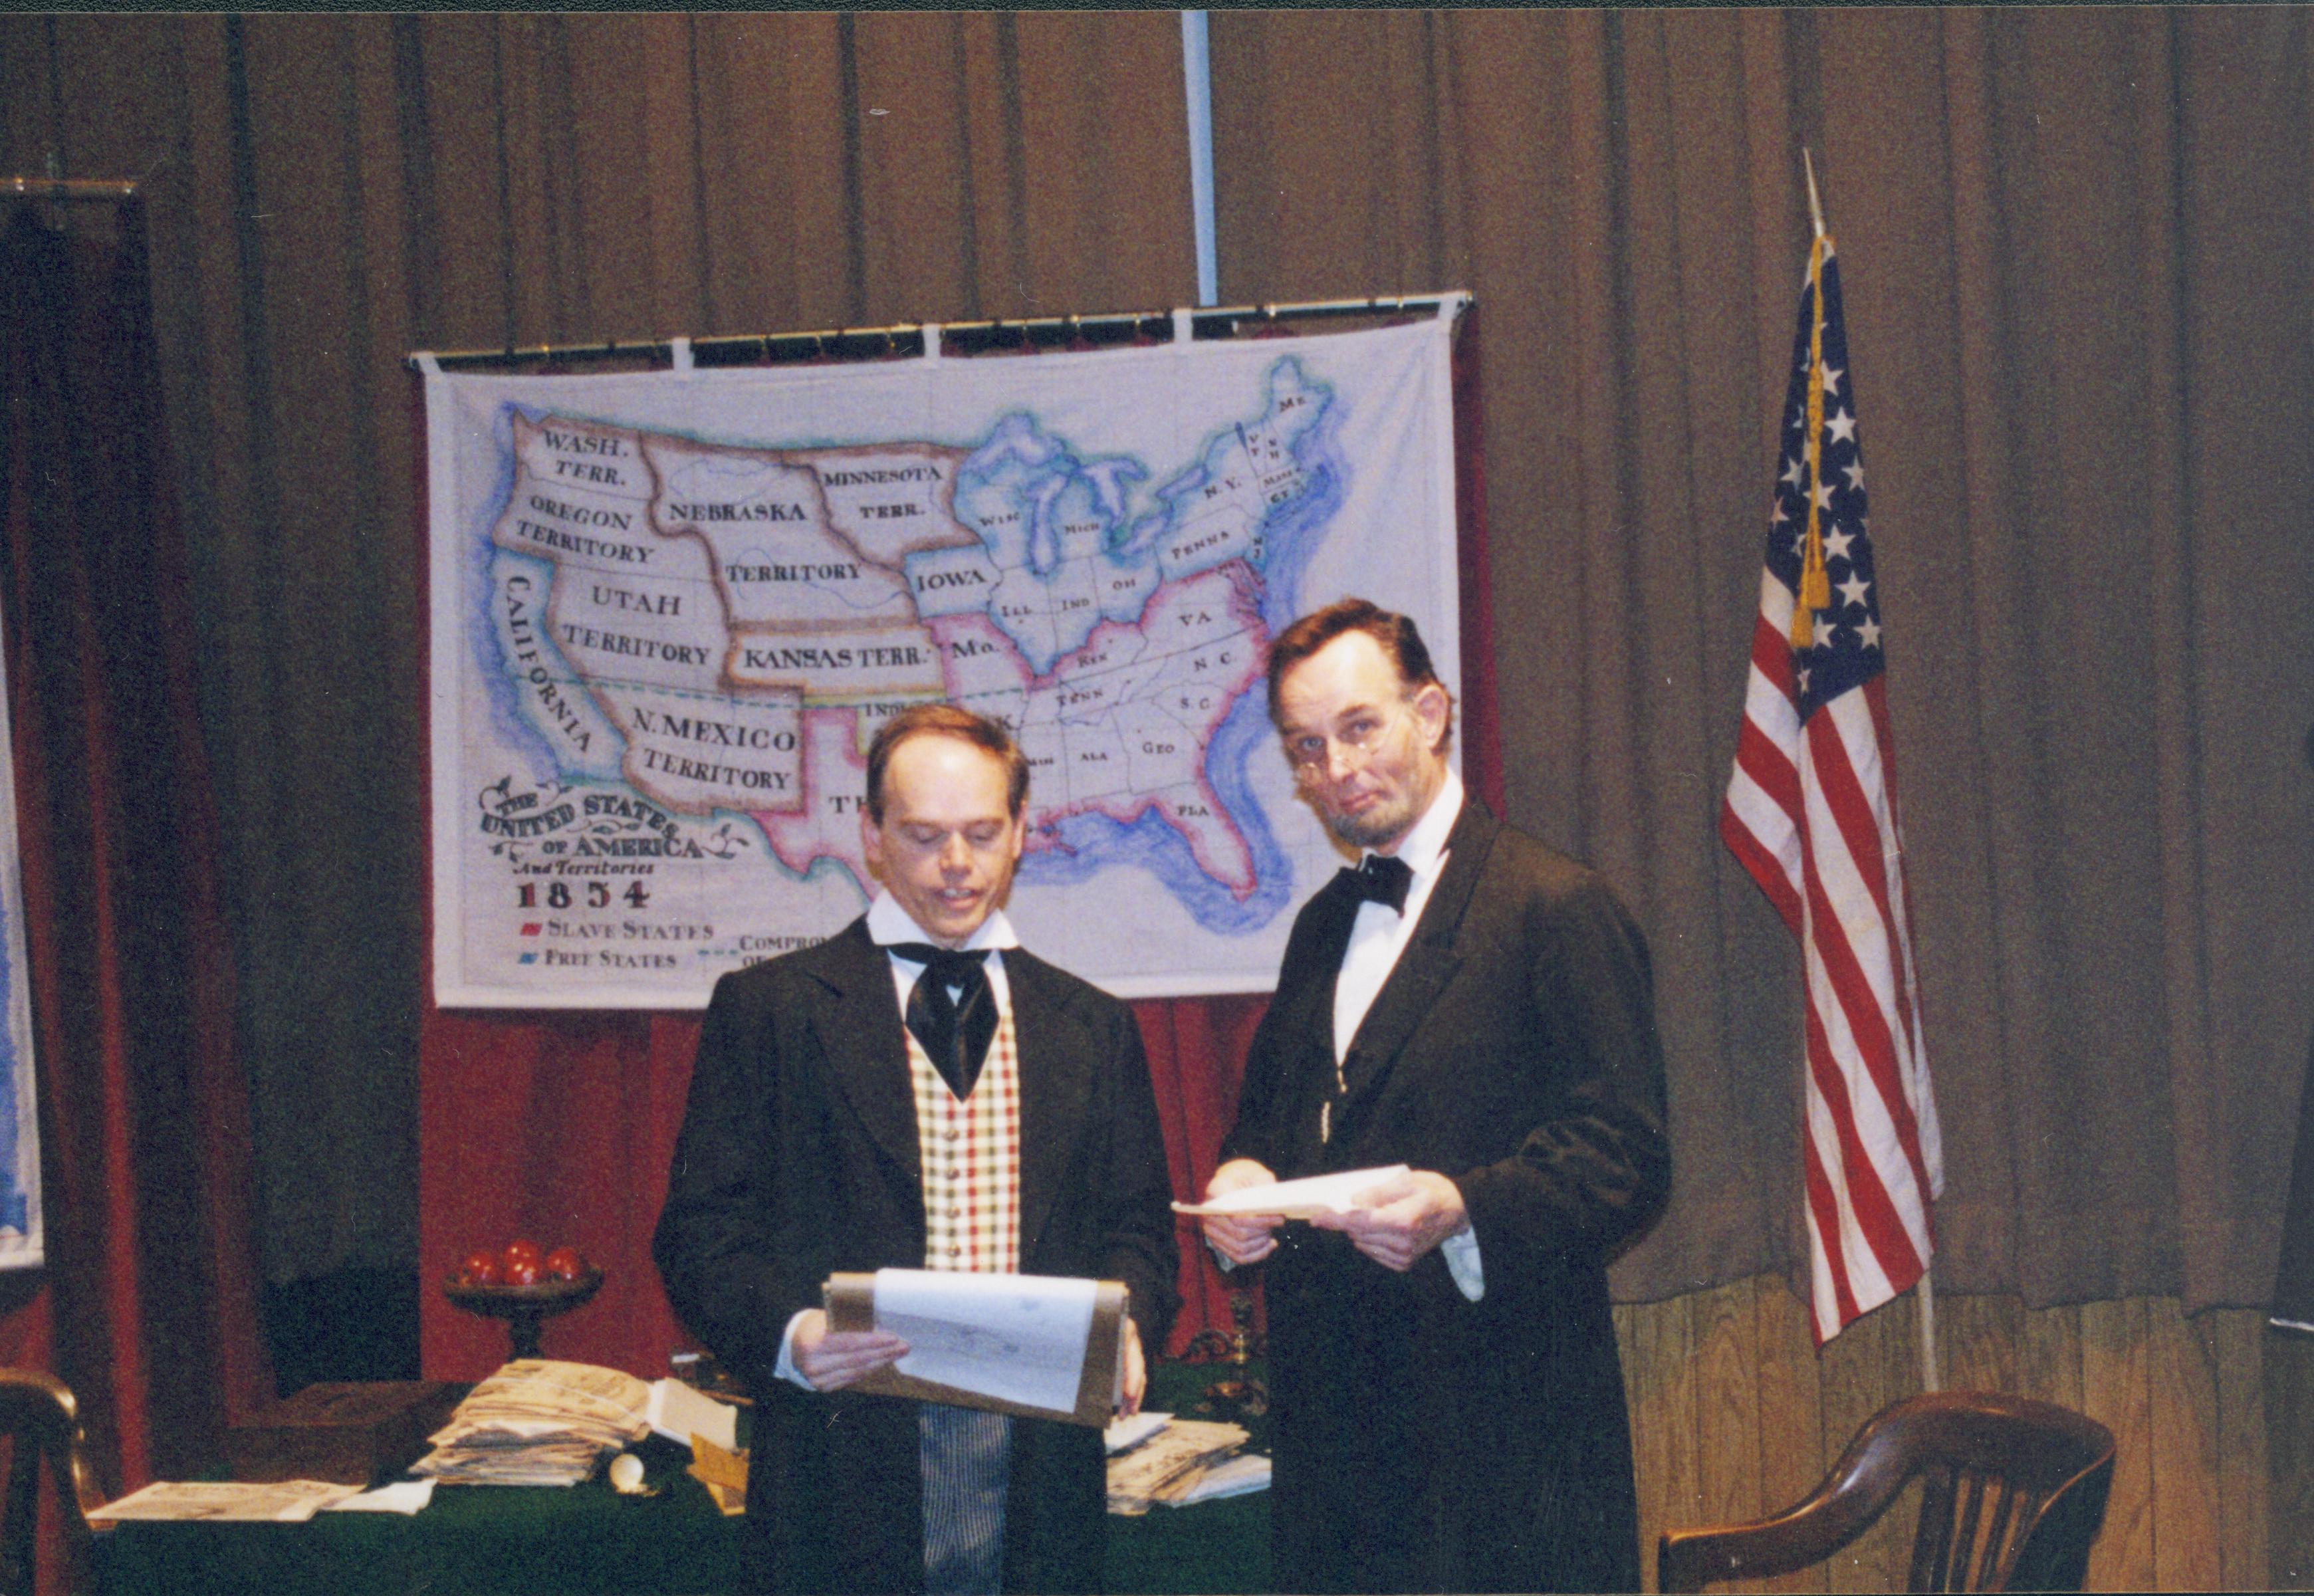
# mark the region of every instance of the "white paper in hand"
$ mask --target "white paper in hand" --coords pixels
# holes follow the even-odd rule
[[[1172,1204],[1174,1211],[1184,1214],[1230,1217],[1273,1216],[1303,1220],[1320,1214],[1347,1212],[1366,1206],[1365,1195],[1410,1175],[1409,1166],[1400,1164],[1338,1173],[1238,1189],[1197,1204]]]

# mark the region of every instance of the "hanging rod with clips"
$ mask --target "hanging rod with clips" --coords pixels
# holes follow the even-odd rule
[[[732,366],[830,357],[862,358],[923,353],[924,323],[702,338],[689,341],[694,367]],[[994,349],[1170,339],[1176,313],[1163,311],[937,323],[941,348],[967,354]],[[1451,303],[1456,319],[1475,302],[1468,293],[1450,293],[1206,308],[1188,312],[1193,338],[1201,339],[1233,338],[1243,325],[1436,313]],[[578,344],[521,346],[435,352],[432,358],[442,370],[538,363],[575,363],[622,358],[667,361],[674,357],[673,340],[638,339]],[[404,362],[414,370],[422,366],[421,355],[414,351]]]

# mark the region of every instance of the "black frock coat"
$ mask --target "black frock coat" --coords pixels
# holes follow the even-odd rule
[[[1470,797],[1449,837],[1450,856],[1414,933],[1347,1051],[1338,1098],[1332,1042],[1333,990],[1359,900],[1338,880],[1306,904],[1292,931],[1275,999],[1251,1046],[1238,1119],[1221,1156],[1258,1159],[1282,1178],[1397,1162],[1446,1174],[1461,1189],[1479,1245],[1484,1294],[1465,1301],[1435,1248],[1402,1275],[1357,1255],[1342,1235],[1288,1222],[1266,1271],[1275,1427],[1275,1563],[1293,1590],[1439,1591],[1638,1590],[1640,1567],[1630,1436],[1604,1273],[1607,1261],[1652,1220],[1670,1190],[1664,1076],[1642,934],[1598,875],[1497,822]],[[1320,1106],[1333,1097],[1331,1140],[1320,1142]]]
[[[918,1405],[896,1398],[808,1391],[774,1375],[783,1329],[795,1312],[820,1305],[822,1283],[834,1272],[923,1267],[925,1236],[917,1124],[889,957],[870,939],[863,917],[828,941],[721,978],[705,1018],[653,1255],[684,1325],[745,1382],[756,1405],[746,1513],[755,1573],[764,1590],[919,1592],[923,1583]],[[1023,1273],[1122,1280],[1147,1354],[1161,1350],[1175,1307],[1177,1257],[1166,1155],[1138,1029],[1126,1005],[1019,948],[1002,954],[1014,1019],[1020,1077],[1020,1259]],[[1091,1591],[1100,1587],[1106,1497],[1101,1436],[1091,1428],[1017,1419],[1006,1516],[1005,1586],[1015,1591]]]

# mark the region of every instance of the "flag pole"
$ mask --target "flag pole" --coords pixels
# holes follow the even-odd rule
[[[1942,1389],[1939,1376],[1935,1318],[1935,1300],[1931,1276],[1932,1262],[1924,1264],[1916,1289],[1922,1371],[1922,1390],[1932,1394]]]
[[[1806,174],[1809,206],[1815,238],[1820,240],[1824,236],[1825,231],[1812,162],[1812,156],[1806,146],[1803,146],[1803,154]]]

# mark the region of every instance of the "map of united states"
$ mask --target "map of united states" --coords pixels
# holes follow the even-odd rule
[[[1323,444],[1330,394],[1290,356],[1269,367],[1264,410],[1208,435],[1188,463],[1144,496],[1151,472],[1138,458],[1083,453],[1022,411],[1007,415],[978,441],[763,448],[554,413],[513,413],[510,484],[490,532],[489,637],[520,724],[570,780],[617,783],[674,816],[747,816],[782,866],[799,877],[833,862],[869,891],[860,830],[866,745],[882,719],[915,702],[950,700],[1005,722],[1032,763],[1029,850],[1060,871],[1154,824],[1184,845],[1198,876],[1200,919],[1247,904],[1262,886],[1261,816],[1231,793],[1217,742],[1244,693],[1257,690],[1270,627],[1291,610],[1296,564],[1340,498],[1340,468]]]

